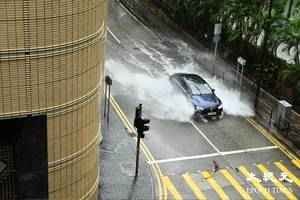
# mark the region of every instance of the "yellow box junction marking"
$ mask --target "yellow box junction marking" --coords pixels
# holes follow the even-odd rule
[[[264,136],[272,143],[280,148],[280,149],[286,156],[292,160],[299,160],[298,157],[291,152],[289,150],[286,146],[280,143],[272,134],[267,131],[260,125],[252,119],[250,118],[245,119],[255,128]]]
[[[265,197],[265,199],[271,200],[275,200],[275,198],[268,192],[266,188],[261,185],[260,182],[253,178],[251,176],[249,172],[246,168],[245,166],[241,166],[240,165],[239,170],[248,180],[249,178],[249,180],[255,188],[257,188],[260,193]]]
[[[271,176],[273,177],[270,177],[270,181],[273,182],[274,185],[290,200],[297,200],[297,198],[293,193],[289,191],[290,190],[283,185],[285,184],[282,184],[275,176]],[[265,173],[263,174],[269,173],[269,170],[262,164],[258,164],[257,166],[261,172]]]
[[[292,163],[298,168],[300,168],[300,160],[292,160]]]
[[[233,176],[225,169],[221,169],[220,171],[227,180],[231,183],[233,187],[237,190],[244,200],[252,200],[252,198],[247,192]]]
[[[207,171],[204,171],[200,173],[202,174],[202,175],[208,182],[217,193],[222,200],[228,200],[230,199],[222,188],[216,181],[213,177],[211,173]]]
[[[299,187],[300,187],[300,180],[291,172],[286,168],[288,167],[286,167],[280,162],[276,162],[274,163],[277,167],[278,168],[288,176],[293,182],[294,183]]]
[[[183,200],[182,196],[181,195],[175,187],[172,182],[169,178],[170,177],[165,176],[163,178],[162,176],[163,183],[166,187],[167,190],[171,193],[175,200]]]
[[[196,183],[191,176],[187,173],[185,174],[182,175],[182,176],[185,181],[190,188],[193,192],[195,196],[196,196],[198,200],[207,200],[206,196],[204,194],[200,189]]]

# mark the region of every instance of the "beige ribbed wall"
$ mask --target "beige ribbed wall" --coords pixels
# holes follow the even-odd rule
[[[48,129],[49,195],[49,199],[96,199],[97,195],[99,178],[99,159],[97,145],[101,137],[99,126],[99,97],[102,86],[103,78],[106,2],[107,0],[0,0],[0,118],[7,118],[26,115],[31,113],[35,114],[46,113],[48,118]]]

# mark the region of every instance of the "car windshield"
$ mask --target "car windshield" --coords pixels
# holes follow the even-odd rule
[[[198,83],[192,80],[186,80],[187,83],[191,91],[192,95],[199,95],[208,94],[212,94],[212,91],[208,84],[204,83]]]

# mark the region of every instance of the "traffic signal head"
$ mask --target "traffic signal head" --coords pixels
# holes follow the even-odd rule
[[[105,76],[105,83],[108,85],[112,85],[112,78],[111,80],[110,76]]]
[[[134,125],[137,129],[139,125],[139,121],[142,117],[141,105],[137,106],[139,107],[136,107],[135,117],[134,121]]]
[[[149,131],[150,128],[148,124],[150,123],[150,120],[148,119],[143,119],[142,116],[142,104],[138,104],[140,105],[136,107],[135,117],[134,121],[134,125],[137,130],[138,134],[138,137],[143,138],[144,138],[144,133],[145,131]]]
[[[150,128],[149,125],[146,125],[150,123],[150,120],[148,119],[143,119],[141,118],[138,122],[138,126],[137,131],[141,138],[144,138],[145,136],[144,132],[147,131],[149,131]]]
[[[145,131],[149,131],[150,128],[149,125],[146,125],[150,123],[150,120],[148,119],[141,119],[142,126],[142,130]]]

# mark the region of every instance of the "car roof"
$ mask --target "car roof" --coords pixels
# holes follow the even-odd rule
[[[171,76],[172,77],[173,77],[181,79],[185,81],[188,80],[196,81],[200,83],[204,83],[203,84],[207,82],[203,79],[203,78],[196,74],[188,73],[176,73]]]

